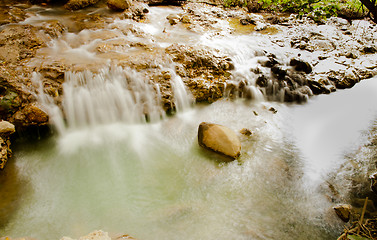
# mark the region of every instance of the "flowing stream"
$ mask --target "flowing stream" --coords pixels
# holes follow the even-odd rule
[[[40,100],[55,114],[53,119],[58,133],[52,137],[35,143],[23,143],[17,146],[10,168],[17,172],[17,183],[23,182],[16,208],[0,226],[0,236],[7,235],[15,237],[28,236],[43,240],[59,239],[63,236],[79,237],[97,229],[108,231],[110,235],[129,234],[138,239],[219,239],[336,239],[344,224],[336,217],[332,209],[333,204],[320,189],[326,178],[344,162],[344,156],[366,143],[367,138],[362,132],[369,129],[376,118],[377,110],[377,79],[365,80],[351,89],[311,98],[305,105],[289,104],[268,101],[250,84],[254,96],[253,100],[237,99],[223,99],[210,105],[192,105],[192,98],[177,75],[171,78],[178,114],[167,117],[162,109],[158,87],[151,85],[133,69],[108,66],[104,57],[92,54],[91,49],[97,40],[89,37],[95,33],[84,30],[78,33],[68,33],[52,43],[40,53],[51,58],[64,58],[68,61],[79,61],[71,58],[72,51],[78,56],[104,66],[100,72],[66,73],[62,111],[43,95]],[[227,52],[234,59],[237,75],[255,82],[255,78],[246,68],[256,63],[261,46],[268,47],[268,37],[258,36],[251,39],[241,35],[214,39],[183,30],[167,38],[160,32],[163,25],[167,32],[173,31],[170,26],[161,23],[169,13],[177,12],[175,8],[150,8],[151,21],[139,24],[162,47],[178,42],[215,46]],[[203,121],[225,125],[237,132],[244,128],[252,130],[252,136],[241,136],[242,150],[239,160],[224,164],[218,156],[200,148],[197,142],[197,127]],[[174,65],[167,61],[165,67],[174,72]],[[40,19],[30,18],[26,22],[37,24]],[[113,24],[129,24],[127,20],[117,20]],[[126,50],[121,54],[132,54],[132,47]],[[40,77],[37,73],[34,80],[38,82]],[[228,44],[238,40],[239,45]],[[273,106],[278,112],[269,111]],[[281,53],[283,59],[286,53]]]

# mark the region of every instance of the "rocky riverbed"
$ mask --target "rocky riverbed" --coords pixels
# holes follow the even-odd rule
[[[14,125],[17,133],[50,125],[52,116],[49,108],[41,103],[41,96],[47,97],[49,102],[61,108],[64,95],[64,84],[71,73],[89,71],[94,74],[99,74],[101,69],[117,66],[123,69],[134,69],[157,92],[164,112],[174,113],[177,109],[172,78],[179,77],[196,102],[211,103],[224,97],[255,99],[261,96],[272,101],[303,103],[313,95],[330,93],[340,89],[351,88],[361,80],[375,76],[377,72],[377,26],[366,20],[349,21],[339,18],[331,18],[321,23],[317,23],[310,19],[295,16],[248,13],[246,9],[225,9],[219,5],[185,2],[182,6],[171,8],[171,14],[163,17],[162,29],[152,30],[144,26],[156,20],[150,17],[151,5],[167,3],[127,1],[126,5],[116,6],[115,1],[70,1],[64,4],[51,1],[28,1],[19,0],[0,2],[0,118]],[[220,41],[225,38],[233,39],[235,46],[242,37],[255,38],[256,49],[249,53],[253,60],[249,64],[230,52],[229,42]],[[10,153],[11,131],[5,131],[0,137],[1,148],[0,169],[4,168]],[[212,40],[219,39],[218,44],[208,46],[207,40],[198,45],[199,35]],[[270,42],[272,46],[266,46],[262,41]],[[240,73],[240,68],[246,68],[245,72]],[[119,22],[127,18],[127,24]]]

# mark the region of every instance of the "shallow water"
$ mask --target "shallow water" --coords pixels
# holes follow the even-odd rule
[[[342,163],[342,156],[366,142],[360,131],[367,129],[376,116],[377,108],[369,103],[376,98],[377,80],[373,79],[362,82],[352,89],[314,98],[308,104],[291,106],[279,103],[234,101],[223,100],[208,106],[199,106],[154,124],[129,124],[120,122],[93,127],[82,128],[36,144],[18,146],[15,152],[15,160],[20,180],[24,179],[30,184],[22,192],[21,204],[1,231],[1,235],[30,236],[40,239],[57,239],[65,235],[77,237],[96,229],[102,229],[112,234],[126,233],[140,239],[334,239],[344,225],[335,217],[331,209],[332,205],[320,191],[318,187],[332,171]],[[201,149],[197,143],[197,125],[203,121],[213,122],[225,125],[237,131],[248,127],[253,133],[251,137],[241,136],[242,152],[239,160],[226,164],[219,163],[219,156]],[[279,111],[275,114],[268,110],[271,105]]]

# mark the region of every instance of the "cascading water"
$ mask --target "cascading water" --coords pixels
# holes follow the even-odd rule
[[[354,106],[353,111],[362,109],[375,99],[376,79],[361,83],[351,90],[319,97],[302,106],[294,106],[273,102],[266,102],[262,93],[255,85],[257,75],[249,69],[260,67],[258,61],[263,59],[262,37],[233,36],[220,38],[202,37],[185,29],[177,32],[169,25],[162,24],[167,15],[176,12],[176,8],[151,8],[149,23],[136,23],[138,27],[151,35],[151,39],[142,39],[145,44],[155,41],[159,48],[178,42],[215,47],[229,54],[235,64],[233,84],[246,84],[246,94],[255,101],[223,99],[208,106],[198,106],[190,109],[192,99],[170,60],[160,67],[170,72],[170,82],[178,115],[166,118],[161,103],[161,90],[136,70],[122,67],[108,67],[108,63],[98,54],[91,55],[100,40],[90,38],[101,31],[82,31],[76,34],[66,34],[41,52],[52,58],[59,57],[69,62],[72,53],[85,52],[81,60],[90,61],[92,56],[100,70],[65,73],[64,94],[60,109],[50,98],[40,93],[40,99],[48,109],[60,134],[42,142],[19,146],[15,151],[15,161],[11,168],[20,169],[18,178],[29,183],[23,190],[18,209],[0,227],[0,235],[29,236],[42,240],[58,239],[65,235],[78,237],[96,229],[108,231],[112,235],[128,233],[138,239],[253,239],[334,239],[343,226],[331,210],[332,204],[318,189],[325,175],[341,163],[338,159],[351,144],[346,140],[360,138],[360,130],[366,129],[375,117],[376,107],[355,113],[356,121],[350,118],[349,108],[338,108],[340,98],[343,105],[346,98]],[[240,159],[227,164],[219,164],[217,155],[201,149],[197,143],[197,126],[204,121],[226,125],[237,132],[244,128],[251,129],[253,133],[250,137],[241,135],[242,150]],[[110,31],[115,37],[104,40],[134,40],[141,37],[131,33],[126,36],[119,30],[128,25],[130,20],[117,20],[109,26],[120,28]],[[339,122],[338,116],[328,119],[321,111],[333,113],[341,111],[341,119],[347,119],[348,136],[343,135],[344,129],[332,127]],[[113,54],[131,55],[138,51],[133,47],[117,47]],[[346,136],[331,142],[330,150],[322,142],[332,136]],[[286,57],[271,46],[271,50],[282,62],[287,61]],[[35,73],[34,82],[41,84],[41,76]],[[274,113],[268,110],[273,105],[278,111]],[[278,99],[282,97],[275,92],[273,96]],[[307,123],[314,120],[313,111],[317,118],[315,122]],[[167,38],[163,31],[170,33]]]

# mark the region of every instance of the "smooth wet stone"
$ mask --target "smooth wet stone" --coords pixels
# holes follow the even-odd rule
[[[241,144],[239,139],[235,132],[227,127],[221,125],[210,123],[203,122],[199,125],[198,134],[198,142],[200,146],[213,151],[223,154],[232,158],[233,159],[239,157],[241,149]]]
[[[0,124],[0,135],[7,135],[11,134],[15,132],[15,126],[7,121],[1,121]]]

